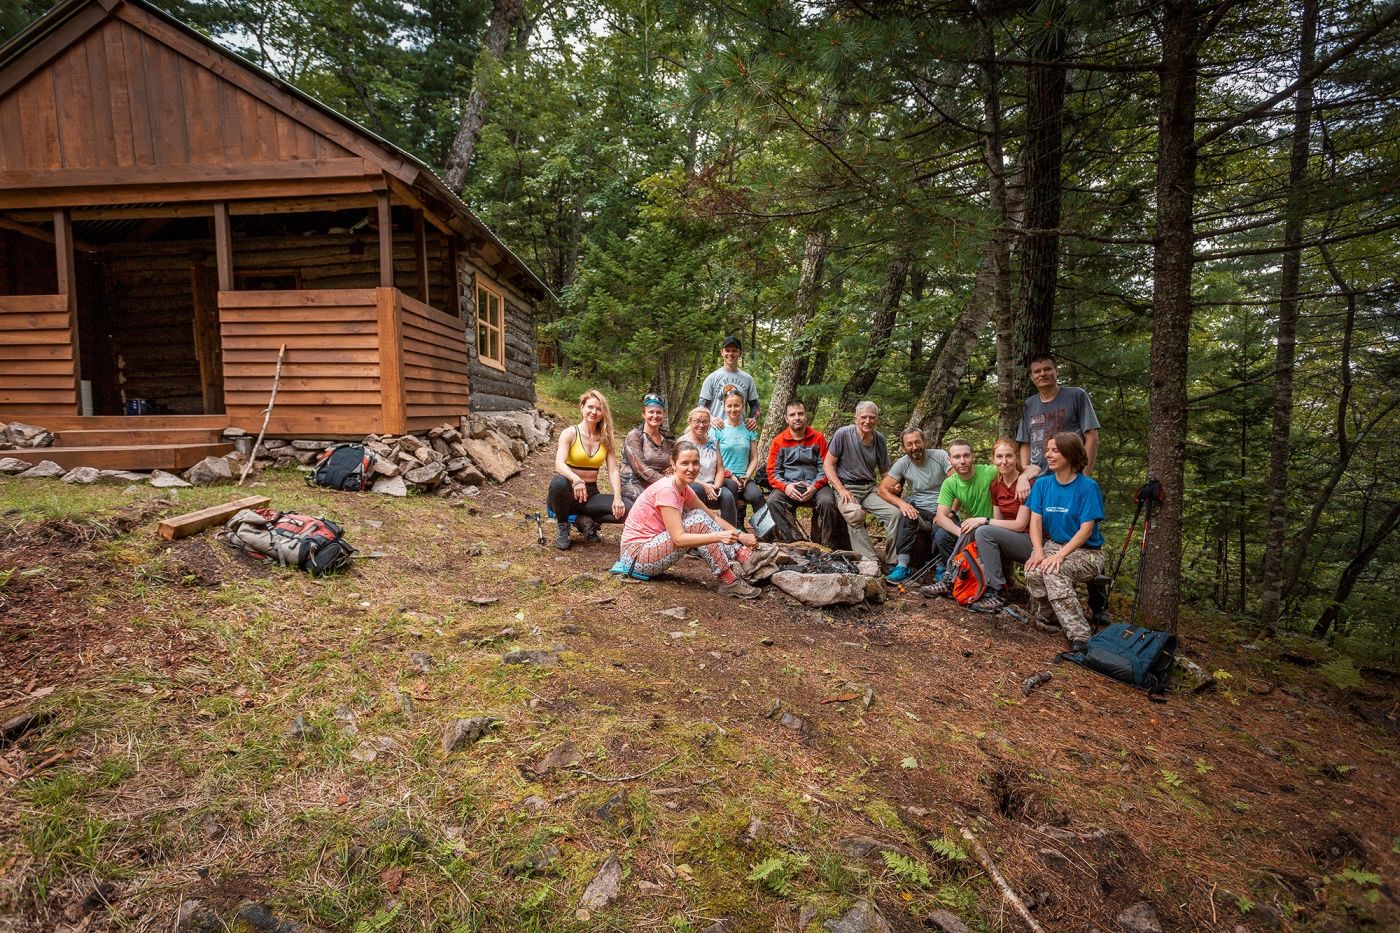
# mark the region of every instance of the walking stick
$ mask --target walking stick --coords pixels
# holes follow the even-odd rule
[[[1159,481],[1149,475],[1148,482],[1139,490],[1135,497],[1141,503],[1145,498],[1146,504],[1146,513],[1144,519],[1143,531],[1140,540],[1139,559],[1136,572],[1134,600],[1129,624],[1135,624],[1140,602],[1145,563],[1147,554],[1149,533],[1155,507],[1164,500],[1164,491]]]
[[[256,451],[260,447],[269,423],[280,382],[280,374],[287,347],[285,343],[279,349],[274,375],[272,390],[268,406],[263,411],[264,416],[261,428],[240,476],[238,485],[242,486],[251,470],[256,457]]]

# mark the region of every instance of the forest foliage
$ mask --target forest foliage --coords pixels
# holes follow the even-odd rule
[[[557,388],[603,385],[626,425],[643,390],[665,392],[679,418],[715,359],[720,335],[738,333],[767,400],[783,369],[821,428],[842,423],[859,397],[878,401],[887,434],[910,422],[989,451],[1028,393],[1026,354],[1049,347],[1061,358],[1061,381],[1089,389],[1105,428],[1098,473],[1110,503],[1109,547],[1118,547],[1149,469],[1179,472],[1158,546],[1165,555],[1150,608],[1218,613],[1264,633],[1325,635],[1358,656],[1400,660],[1400,616],[1389,606],[1400,575],[1400,482],[1384,455],[1400,438],[1400,357],[1397,334],[1400,30],[1397,4],[1347,0],[1100,2],[1093,0],[917,3],[637,0],[313,0],[178,0],[169,10],[436,167],[447,166],[472,88],[484,104],[463,198],[551,287],[558,299],[541,309],[540,336]],[[478,54],[493,18],[509,27],[499,53]],[[42,8],[24,0],[0,24],[9,33]]]

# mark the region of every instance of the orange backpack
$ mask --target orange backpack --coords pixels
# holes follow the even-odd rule
[[[958,545],[949,567],[952,583],[951,597],[960,605],[966,607],[980,599],[987,589],[986,576],[975,541],[968,535],[959,539]]]

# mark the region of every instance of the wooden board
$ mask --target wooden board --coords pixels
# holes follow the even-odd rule
[[[256,509],[265,507],[271,502],[268,497],[255,495],[163,520],[158,527],[158,535],[165,540],[174,540],[194,534],[216,524],[220,524],[243,509]]]

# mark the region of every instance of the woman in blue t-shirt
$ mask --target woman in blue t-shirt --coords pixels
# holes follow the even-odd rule
[[[1074,432],[1061,432],[1046,441],[1044,453],[1049,474],[1036,479],[1026,503],[1030,511],[1031,556],[1024,565],[1026,586],[1032,598],[1032,615],[1041,613],[1047,599],[1074,652],[1083,650],[1092,632],[1073,588],[1076,582],[1089,580],[1101,574],[1104,562],[1099,524],[1104,517],[1102,495],[1096,482],[1081,472],[1088,463],[1082,440]]]
[[[723,399],[725,416],[722,423],[711,429],[711,437],[718,445],[724,468],[728,475],[723,484],[734,497],[738,511],[736,527],[744,528],[746,506],[751,506],[756,510],[762,506],[765,497],[753,477],[761,462],[757,452],[757,434],[745,425],[743,415],[745,404],[744,396],[737,392],[732,392]]]

